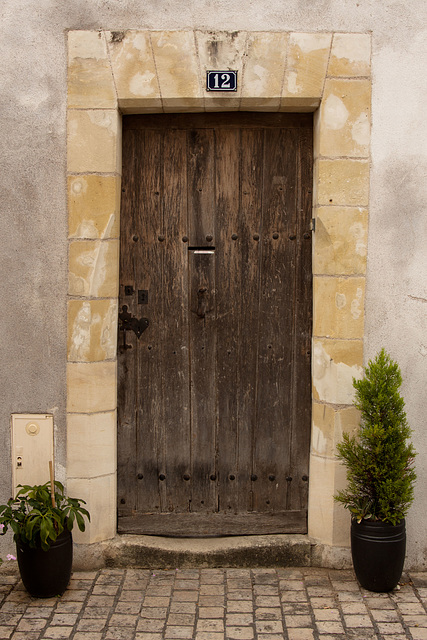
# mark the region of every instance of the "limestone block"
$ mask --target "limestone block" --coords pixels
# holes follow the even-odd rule
[[[363,373],[363,340],[327,340],[315,339],[313,345],[313,360],[312,364],[313,376],[313,397],[322,402],[344,405],[353,404],[354,400],[353,378],[360,379]]]
[[[371,42],[371,38],[369,34],[344,33],[336,33],[333,38],[331,53],[328,69],[328,75],[333,76],[368,76],[370,72]]]
[[[207,112],[234,111],[241,109],[241,98],[243,79],[243,62],[245,58],[247,32],[230,32],[220,31],[216,33],[196,31],[195,35],[199,57],[201,80],[203,86],[204,108]],[[205,87],[206,79],[206,71],[215,69],[224,70],[230,69],[238,71],[237,91],[228,93],[206,92]]]
[[[117,422],[116,411],[106,413],[86,414],[68,414],[67,421],[67,472],[69,477],[80,478],[91,478],[114,473],[116,469],[116,444]]]
[[[350,546],[350,517],[348,511],[335,501],[333,496],[346,486],[346,474],[345,469],[336,459],[326,459],[312,453],[310,457],[310,475],[308,521],[308,535],[320,543],[337,546]]]
[[[338,275],[348,275],[365,274],[366,270],[368,218],[368,212],[365,208],[345,207],[321,207],[316,210],[316,230],[314,236],[313,273],[317,274]]]
[[[357,431],[360,418],[360,412],[353,407],[337,410],[329,405],[314,403],[312,409],[312,422],[311,451],[315,454],[319,456],[334,458],[336,454],[336,444],[342,440],[343,433],[352,433]]]
[[[101,476],[97,478],[75,478],[69,477],[67,483],[67,490],[72,497],[82,498],[86,501],[86,505],[91,515],[91,520],[82,534],[76,526],[73,530],[73,539],[76,544],[91,544],[112,538],[116,535],[116,481],[115,474]]]
[[[106,110],[68,110],[68,130],[67,147],[68,169],[69,173],[84,173],[88,172],[111,173],[121,173],[121,120],[118,111],[105,109]]]
[[[128,113],[130,109],[137,108],[138,113],[161,111],[162,105],[158,80],[150,39],[150,33],[146,31],[130,30],[122,33],[108,32],[107,35],[113,73],[118,96],[119,106],[124,113]]]
[[[185,110],[191,108],[203,108],[203,97],[198,59],[193,31],[160,31],[151,33],[152,44],[163,106],[165,111],[180,109]]]
[[[69,300],[68,305],[68,361],[79,362],[93,362],[116,358],[117,350],[117,299],[104,299],[102,300]]]
[[[97,31],[70,31],[68,35],[68,107],[75,108],[93,109],[100,108],[116,108],[117,100],[111,68],[109,63],[104,33]]]
[[[335,159],[333,160],[320,158],[314,162],[316,179],[315,202],[316,205],[343,205],[367,207],[369,200],[369,162],[361,160],[341,159]]]
[[[370,115],[371,85],[368,79],[353,79],[349,80],[327,79],[321,104],[319,118],[316,119],[316,126],[319,126],[319,154],[328,157],[344,156],[357,157],[368,157],[370,140]]]
[[[75,240],[71,241],[69,251],[69,294],[73,296],[104,297],[116,298],[118,294],[119,250],[119,240],[107,240],[85,241]]]
[[[313,291],[314,306],[313,325],[313,335],[322,337],[346,339],[363,338],[364,322],[364,302],[365,278],[361,277],[348,278],[334,277],[324,277],[314,276]]]
[[[116,369],[116,362],[109,362],[83,363],[67,363],[67,411],[78,413],[103,412],[112,411],[116,409],[116,382],[117,378]]]
[[[308,98],[312,99],[321,97],[326,74],[327,66],[331,43],[332,35],[325,33],[291,33],[289,37],[287,63],[282,98],[286,100],[290,98]]]
[[[253,32],[248,36],[247,47],[247,54],[243,77],[242,98],[247,99],[254,97],[268,99],[269,110],[278,109],[280,105],[280,99],[284,76],[288,38],[288,34],[284,33],[264,32]],[[253,103],[253,107],[258,106]]]
[[[120,176],[83,175],[68,177],[69,238],[102,239],[119,237],[120,187]]]
[[[308,535],[316,540],[325,544],[332,544],[334,520],[333,522],[334,502],[333,498],[335,485],[335,477],[337,462],[331,459],[327,459],[311,454],[310,459],[309,507],[308,510]]]

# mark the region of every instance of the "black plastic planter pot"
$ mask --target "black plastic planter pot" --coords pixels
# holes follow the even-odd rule
[[[371,591],[380,592],[388,592],[396,587],[401,577],[405,558],[406,544],[406,538],[405,519],[396,525],[377,521],[363,521],[359,523],[352,521],[351,528],[351,545],[353,564],[356,576],[361,586]]]
[[[48,551],[44,551],[40,548],[33,549],[20,541],[16,542],[18,564],[23,584],[30,595],[40,598],[52,597],[64,593],[70,581],[73,555],[72,534],[68,531],[63,531],[51,546]]]

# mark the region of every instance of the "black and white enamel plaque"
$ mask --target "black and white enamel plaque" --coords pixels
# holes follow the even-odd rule
[[[217,91],[221,92],[228,91],[237,91],[237,70],[223,70],[225,71],[218,70],[213,71],[207,71],[206,86],[206,91]]]

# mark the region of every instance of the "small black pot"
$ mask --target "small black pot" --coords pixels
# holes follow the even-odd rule
[[[70,582],[73,554],[72,533],[65,529],[52,544],[49,550],[45,551],[38,547],[34,549],[19,540],[16,544],[18,564],[23,584],[30,595],[40,598],[47,598],[63,594]]]
[[[403,569],[406,547],[406,536],[405,521],[404,519],[396,525],[379,521],[362,520],[359,524],[353,519],[351,526],[351,545],[353,564],[357,579],[363,588],[376,592],[387,592],[393,590],[399,582]]]

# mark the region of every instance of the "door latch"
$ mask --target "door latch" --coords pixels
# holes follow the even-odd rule
[[[126,350],[133,347],[126,343],[126,331],[133,331],[137,337],[139,339],[143,332],[148,328],[149,324],[149,320],[144,317],[138,319],[129,312],[127,305],[122,305],[122,311],[118,314],[119,322],[119,330],[123,331],[124,341],[121,350]]]

